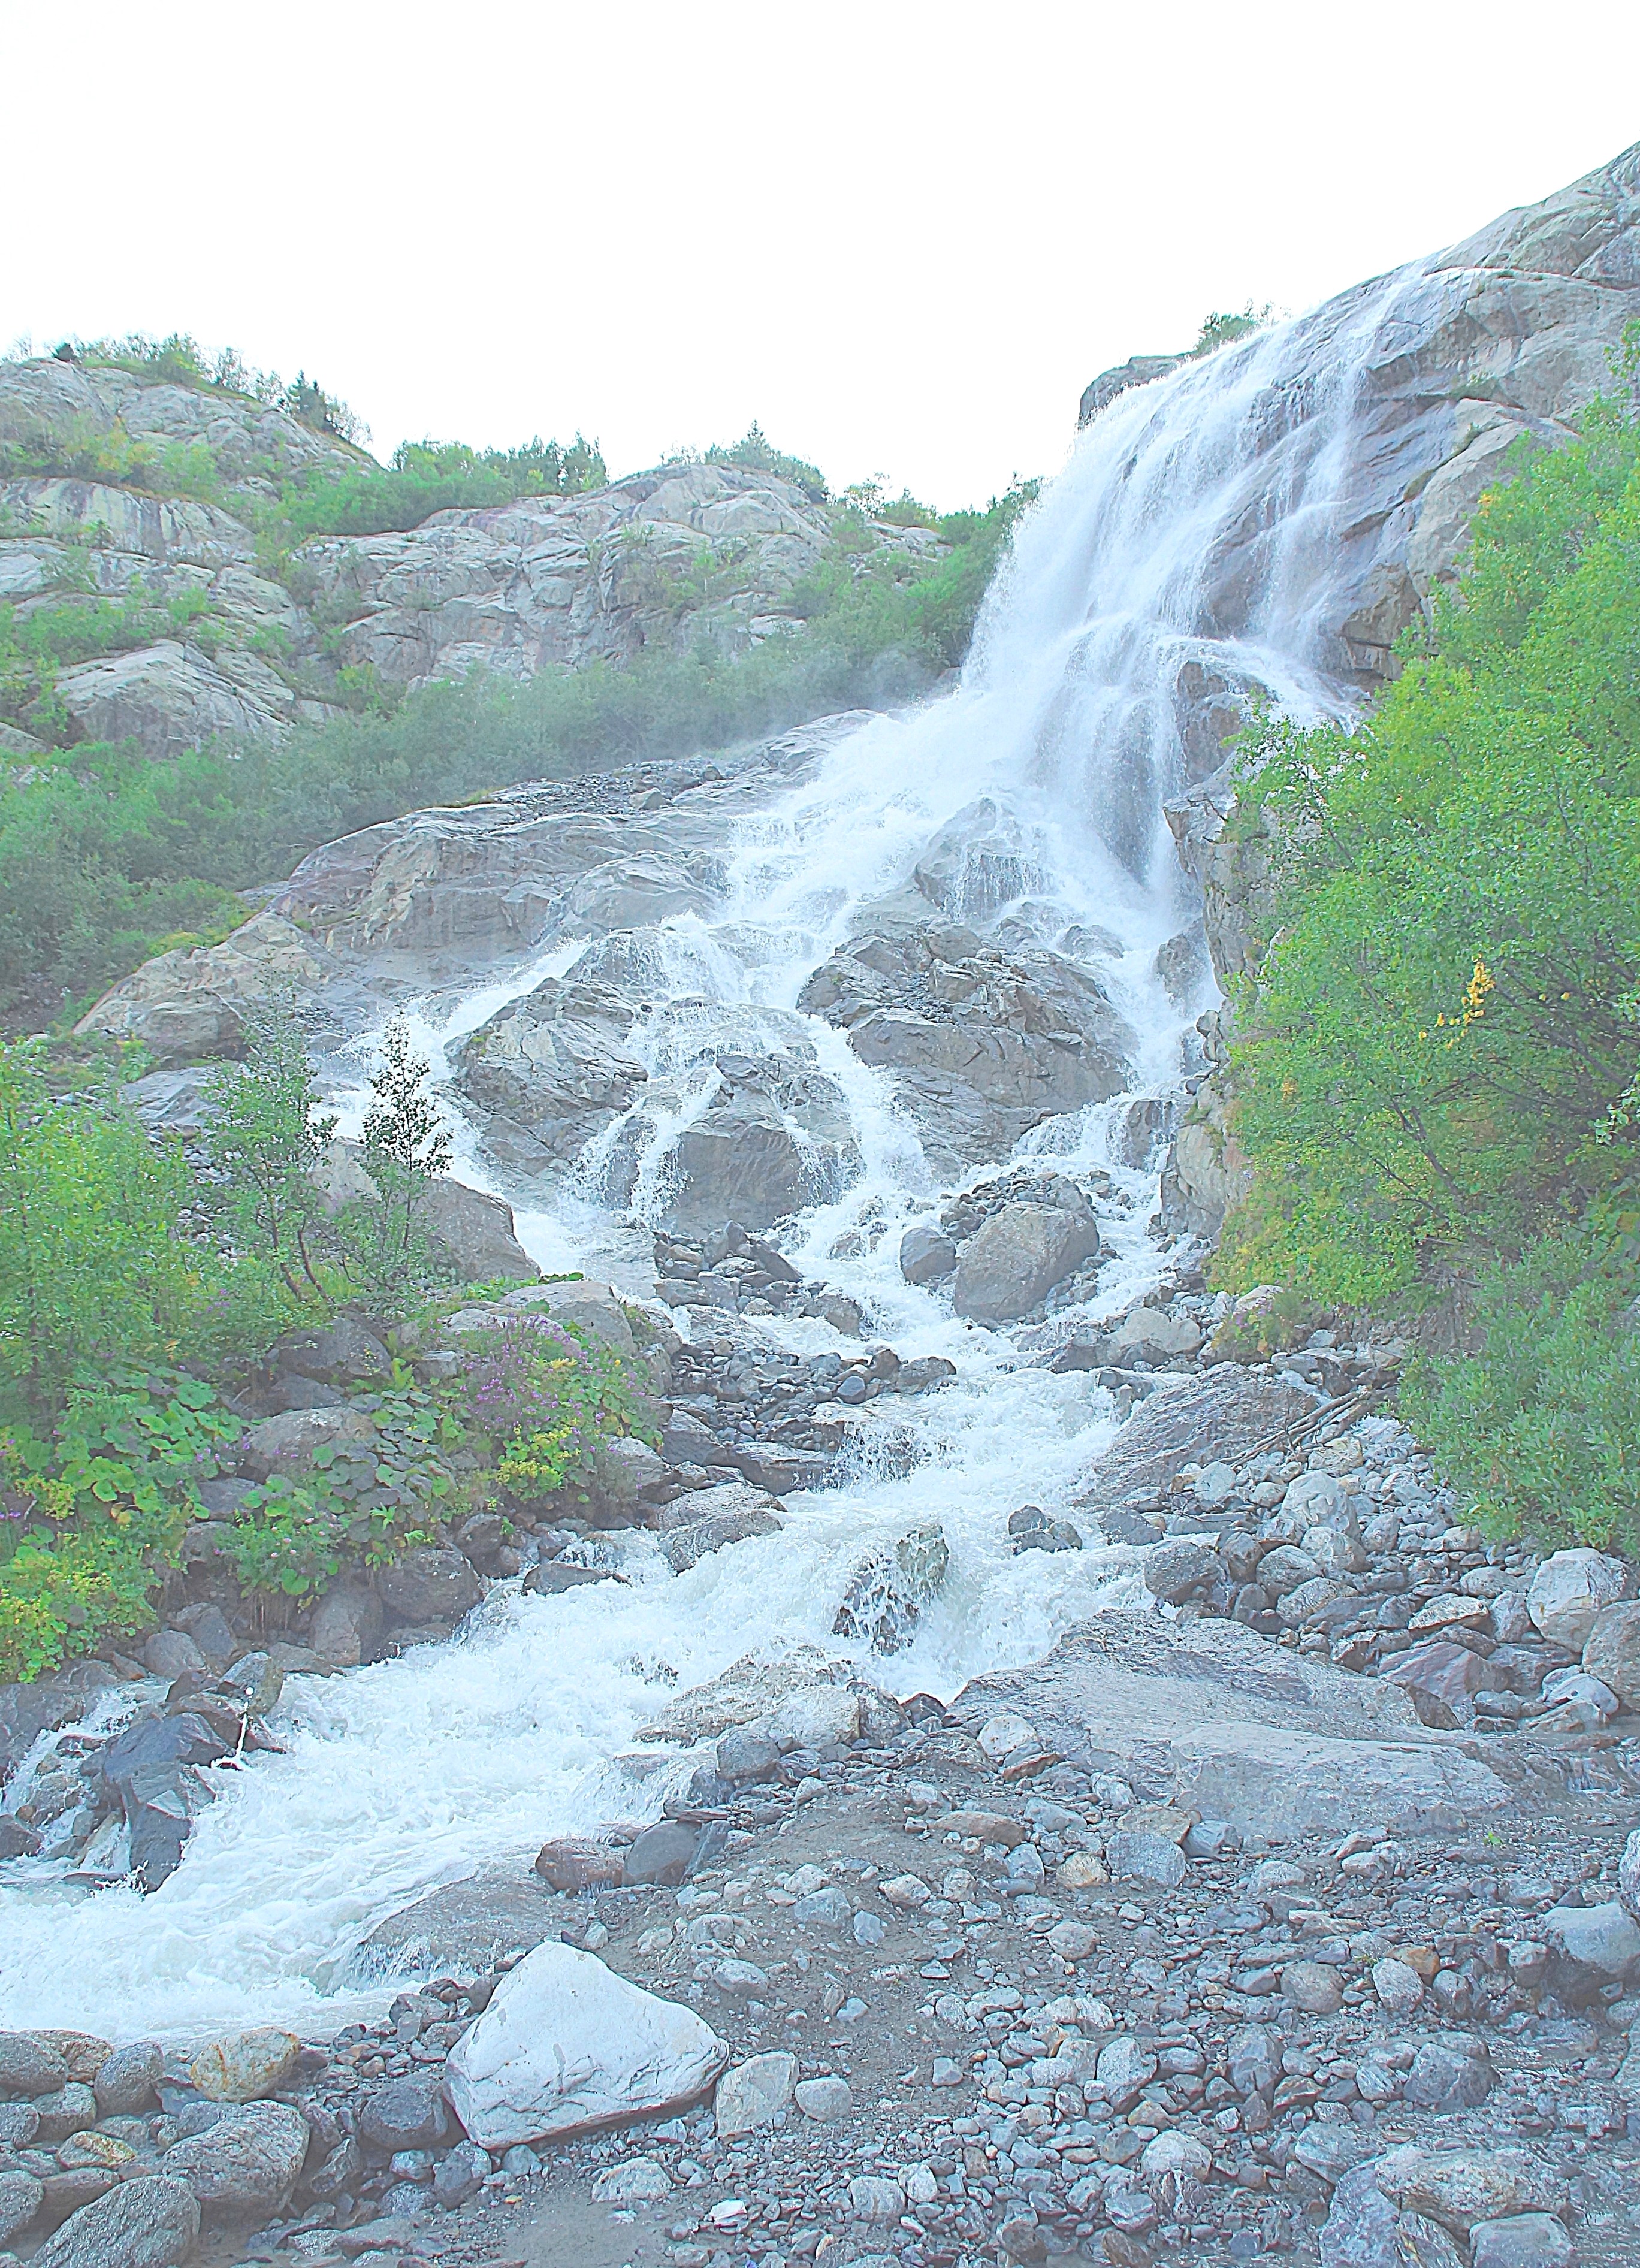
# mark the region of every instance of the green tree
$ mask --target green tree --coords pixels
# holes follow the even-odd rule
[[[395,1016],[384,1031],[380,1063],[369,1079],[373,1099],[364,1113],[361,1162],[376,1195],[346,1210],[341,1219],[350,1269],[370,1299],[384,1313],[395,1313],[430,1272],[423,1219],[432,1184],[449,1169],[452,1139],[428,1089],[430,1064],[413,1052],[405,1020]]]
[[[236,1249],[264,1255],[296,1299],[325,1296],[309,1241],[323,1211],[314,1175],[336,1126],[335,1116],[321,1109],[303,1036],[289,998],[271,1003],[248,1018],[246,1060],[242,1066],[219,1066],[207,1083],[211,1111],[202,1139],[218,1181],[214,1214]]]

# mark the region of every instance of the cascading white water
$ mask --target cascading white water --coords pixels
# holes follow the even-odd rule
[[[858,1299],[903,1356],[945,1353],[960,1373],[948,1390],[895,1410],[919,1439],[910,1470],[794,1499],[783,1534],[737,1545],[673,1580],[647,1537],[624,1547],[629,1584],[527,1599],[504,1586],[457,1640],[333,1680],[291,1679],[276,1723],[287,1752],[253,1760],[199,1821],[180,1871],[156,1894],[77,1892],[44,1860],[0,1869],[0,2022],[79,2024],[120,2037],[255,2019],[323,2031],[358,2012],[340,1972],[365,1930],[422,1890],[496,1859],[524,1864],[547,1834],[657,1808],[667,1783],[612,1761],[669,1697],[746,1653],[808,1641],[847,1652],[830,1627],[848,1569],[870,1543],[938,1516],[952,1547],[952,1574],[909,1649],[871,1669],[897,1690],[950,1690],[980,1669],[1036,1656],[1072,1621],[1141,1594],[1122,1550],[1009,1556],[1005,1514],[1026,1498],[1056,1511],[1112,1433],[1114,1412],[1086,1375],[1051,1376],[899,1276],[898,1230],[937,1188],[886,1080],[857,1062],[842,1035],[795,1006],[804,982],[870,902],[900,888],[937,832],[987,798],[1037,936],[1063,953],[1099,952],[1101,978],[1137,1036],[1135,1094],[1173,1090],[1198,999],[1173,1000],[1156,973],[1157,950],[1190,918],[1160,809],[1183,779],[1177,703],[1181,670],[1193,664],[1304,711],[1347,709],[1350,696],[1318,666],[1359,382],[1393,314],[1394,278],[1119,399],[1079,440],[1066,469],[1022,523],[958,692],[908,718],[870,722],[740,833],[723,903],[656,935],[645,988],[657,1010],[632,1044],[675,1100],[652,1125],[632,1201],[640,1211],[663,1197],[670,1145],[697,1104],[688,1066],[701,1041],[808,1047],[842,1096],[861,1167],[843,1194],[796,1219],[781,1241],[800,1266]],[[1044,1123],[1019,1146],[1035,1160],[1111,1174],[1097,1314],[1125,1307],[1156,1276],[1155,1176],[1111,1157],[1115,1101]],[[597,1151],[551,1211],[519,1210],[519,1232],[539,1262],[633,1281],[634,1234],[599,1206]],[[527,968],[423,1015],[416,1031],[443,1075],[453,1041],[577,958],[585,940],[566,939]],[[837,1343],[824,1323],[772,1316],[762,1325],[772,1345],[813,1353]],[[456,1111],[463,1176],[505,1189]],[[974,868],[975,918],[996,907],[997,880]]]

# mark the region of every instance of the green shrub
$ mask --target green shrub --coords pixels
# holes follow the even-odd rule
[[[597,1478],[599,1445],[605,1439],[636,1434],[649,1440],[639,1396],[620,1355],[576,1326],[563,1326],[545,1317],[521,1316],[501,1329],[480,1334],[465,1351],[460,1391],[472,1423],[490,1437],[498,1450],[497,1477],[522,1502],[567,1494],[585,1499]]]
[[[1632,1555],[1640,1550],[1640,1328],[1631,1239],[1612,1240],[1586,1228],[1547,1233],[1517,1263],[1488,1269],[1479,1286],[1471,1319],[1483,1351],[1475,1356],[1416,1361],[1401,1394],[1401,1412],[1428,1444],[1446,1479],[1470,1494],[1483,1528],[1501,1536],[1529,1529],[1551,1543],[1617,1544]]]
[[[115,1366],[106,1375],[69,1390],[53,1436],[41,1436],[27,1427],[0,1432],[0,1678],[30,1678],[72,1656],[92,1653],[107,1637],[128,1637],[153,1624],[151,1594],[196,1506],[193,1490],[221,1469],[220,1457],[243,1429],[209,1385],[176,1370],[134,1371]]]
[[[312,1473],[298,1478],[279,1475],[252,1489],[235,1515],[227,1546],[242,1585],[297,1601],[318,1592],[347,1565],[383,1565],[413,1545],[430,1541],[440,1506],[452,1497],[455,1484],[445,1454],[462,1440],[463,1430],[456,1417],[400,1379],[375,1408],[376,1437],[366,1445],[324,1445],[315,1452]]]
[[[1261,723],[1250,736],[1238,786],[1241,827],[1267,824],[1281,928],[1239,1009],[1233,1130],[1254,1167],[1253,1192],[1226,1223],[1214,1275],[1231,1289],[1272,1279],[1313,1300],[1429,1320],[1431,1344],[1460,1331],[1473,1352],[1416,1358],[1401,1399],[1450,1480],[1470,1492],[1492,1530],[1639,1545],[1640,1364],[1634,1305],[1640,1157],[1640,326],[1631,332],[1619,397],[1593,405],[1569,447],[1525,455],[1512,485],[1482,500],[1468,569],[1436,606],[1430,635],[1403,641],[1403,672],[1357,733]]]
[[[63,1094],[48,1085],[39,1045],[0,1046],[0,1418],[12,1412],[48,1419],[77,1371],[119,1362],[173,1359],[194,1342],[221,1286],[222,1268],[208,1248],[177,1232],[192,1211],[191,1175],[180,1156],[151,1144],[103,1076]]]

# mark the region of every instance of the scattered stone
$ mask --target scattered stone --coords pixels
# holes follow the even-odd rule
[[[770,2052],[756,2056],[727,2070],[718,2080],[714,2102],[716,2131],[721,2139],[730,2140],[774,2124],[792,2101],[798,2070],[797,2058],[788,2053]]]
[[[610,1845],[585,1837],[559,1837],[542,1845],[534,1861],[534,1870],[553,1890],[573,1894],[591,1889],[620,1887],[624,1876],[624,1853]]]
[[[1184,1881],[1189,1868],[1180,1845],[1170,1837],[1158,1833],[1120,1830],[1111,1836],[1107,1845],[1106,1859],[1113,1880],[1132,1879],[1155,1882],[1166,1888],[1175,1888]]]
[[[849,2183],[850,2213],[855,2220],[868,2224],[898,2222],[906,2210],[906,2196],[900,2183],[886,2176],[867,2175],[857,2176]]]
[[[1342,1991],[1337,1968],[1313,1961],[1302,1961],[1287,1964],[1281,1971],[1282,1990],[1288,1999],[1307,2014],[1322,2017],[1335,2014],[1342,2005]]]
[[[901,1237],[898,1256],[901,1274],[909,1284],[923,1285],[939,1281],[950,1276],[957,1266],[957,1247],[941,1230],[925,1224],[916,1224],[906,1230]]]
[[[471,2140],[461,2140],[434,2165],[431,2185],[436,2202],[447,2208],[457,2207],[479,2191],[493,2169],[489,2154]]]
[[[592,2193],[594,2203],[627,2204],[654,2202],[671,2194],[672,2182],[664,2167],[653,2157],[639,2156],[607,2169],[595,2178]]]
[[[1548,2213],[1532,2213],[1476,2224],[1471,2230],[1472,2268],[1570,2268],[1574,2259],[1573,2245],[1561,2220]]]
[[[826,2076],[798,2082],[794,2089],[794,2097],[798,2109],[807,2118],[820,2123],[831,2123],[849,2116],[853,2107],[852,2092],[847,2081],[837,2076]]]
[[[449,2129],[448,2118],[436,2081],[422,2079],[398,2079],[377,2088],[367,2095],[359,2112],[358,2129],[362,2139],[377,2149],[390,2153],[408,2149],[430,2148],[444,2139]]]

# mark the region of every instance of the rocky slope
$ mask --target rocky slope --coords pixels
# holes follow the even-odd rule
[[[74,663],[55,675],[64,718],[55,729],[28,707],[0,726],[4,746],[26,755],[46,735],[72,740],[134,739],[156,756],[208,742],[280,735],[298,718],[322,719],[363,683],[394,690],[484,667],[516,679],[597,659],[625,662],[649,647],[687,651],[704,637],[732,652],[800,627],[792,586],[835,552],[840,507],[817,504],[791,481],[730,465],[674,463],[581,494],[533,497],[496,508],[444,510],[404,533],[312,539],[284,553],[268,530],[268,510],[284,487],[375,467],[361,450],[276,408],[219,388],[169,383],[121,370],[45,357],[0,365],[0,597],[19,628],[78,598],[204,602],[172,636]],[[863,520],[850,540],[913,559],[939,553],[929,530]]]

